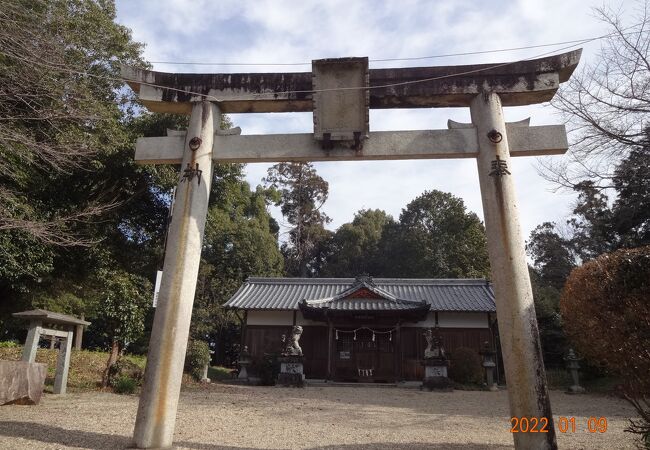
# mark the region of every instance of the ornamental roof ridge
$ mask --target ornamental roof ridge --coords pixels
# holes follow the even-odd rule
[[[374,285],[381,284],[433,284],[440,285],[449,284],[472,285],[480,285],[491,284],[490,281],[484,278],[381,278],[369,277],[372,281]],[[293,284],[351,284],[358,280],[358,278],[310,278],[288,277],[247,277],[246,283],[271,283],[276,284],[280,283]]]

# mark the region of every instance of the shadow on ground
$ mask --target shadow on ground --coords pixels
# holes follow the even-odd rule
[[[510,450],[514,447],[499,445],[467,444],[460,444],[438,443],[434,444],[416,443],[368,443],[366,444],[336,445],[320,447],[310,447],[309,450]],[[175,444],[183,448],[202,450],[254,450],[253,448],[227,447],[215,445],[186,442],[177,442]]]
[[[131,443],[131,437],[78,430],[71,430],[49,425],[34,423],[14,421],[1,421],[0,426],[0,436],[5,436],[26,439],[75,448],[89,448],[98,450],[119,449],[124,449],[129,447]],[[313,450],[334,450],[338,449],[351,450],[369,450],[373,449],[384,450],[492,450],[512,449],[512,447],[496,445],[438,443],[434,444],[414,443],[369,443],[366,444],[336,445],[310,448]],[[253,450],[253,447],[237,447],[181,441],[173,443],[178,447],[196,450]]]
[[[0,436],[6,436],[27,439],[52,444],[62,445],[74,448],[89,448],[99,450],[125,448],[129,446],[132,438],[124,436],[76,430],[71,430],[49,425],[30,422],[8,421],[0,421]]]

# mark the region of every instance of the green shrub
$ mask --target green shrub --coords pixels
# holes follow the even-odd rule
[[[280,365],[276,354],[265,353],[261,360],[255,360],[252,365],[251,370],[260,378],[259,385],[266,386],[272,386],[276,385],[277,379],[280,372]]]
[[[187,351],[185,359],[185,371],[198,381],[202,379],[204,367],[210,363],[211,357],[208,344],[204,341],[194,340],[190,340],[188,343]]]
[[[130,377],[126,376],[120,376],[114,380],[113,388],[115,393],[122,394],[133,394],[137,391],[138,385],[138,381]]]
[[[144,373],[143,369],[138,365],[122,356],[115,364],[113,364],[109,370],[109,385],[116,387],[117,382],[122,379],[127,378],[134,380],[138,386],[142,381]]]
[[[481,362],[481,358],[477,351],[473,349],[464,347],[459,347],[453,351],[450,363],[449,372],[449,377],[455,382],[463,384],[481,384],[483,381],[483,370]]]
[[[20,346],[19,344],[14,341],[0,341],[0,348],[16,348]]]

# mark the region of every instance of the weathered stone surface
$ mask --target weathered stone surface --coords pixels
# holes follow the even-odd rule
[[[0,361],[0,405],[13,404],[30,405],[39,403],[42,394],[47,371],[47,365],[40,363],[32,363],[24,361]]]
[[[280,372],[278,375],[277,384],[283,386],[287,386],[304,387],[304,381],[305,377],[303,371],[303,364],[304,356],[291,356],[282,356],[278,358],[281,366]]]
[[[204,230],[208,208],[208,200],[212,178],[212,150],[215,131],[219,126],[221,114],[217,106],[208,102],[194,104],[187,132],[183,168],[176,191],[174,211],[170,226],[159,297],[151,333],[147,362],[134,432],[134,445],[138,448],[167,448],[172,446],[174,431],[194,298],[196,288]],[[191,149],[198,142],[198,148]]]
[[[566,81],[577,66],[581,55],[581,50],[535,59],[516,62],[470,65],[369,69],[369,105],[371,109],[405,108],[456,107],[469,106],[475,96],[483,92],[492,92],[500,94],[504,106],[518,106],[545,102],[551,99],[562,82]],[[221,74],[169,73],[122,67],[122,76],[138,95],[140,100],[150,111],[187,114],[191,114],[192,102],[203,99],[218,102],[223,113],[300,112],[313,111],[313,72],[267,73],[225,73]]]

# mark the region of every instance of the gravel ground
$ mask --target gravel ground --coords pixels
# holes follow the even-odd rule
[[[513,449],[506,392],[456,391],[452,393],[423,392],[409,389],[363,387],[310,387],[303,389],[215,385],[186,390],[182,393],[174,442],[181,449],[283,449],[294,448],[327,449],[431,449],[449,450]],[[73,393],[63,397],[46,394],[39,406],[5,406],[0,408],[0,449],[111,449],[129,447],[138,397],[99,393]],[[552,394],[553,411],[557,422],[559,416],[575,417],[577,428],[576,433],[558,433],[558,444],[561,449],[634,449],[632,435],[623,432],[633,411],[625,402],[614,398],[594,395],[571,396],[555,390]],[[607,418],[608,426],[606,433],[588,433],[587,422],[590,416]]]

